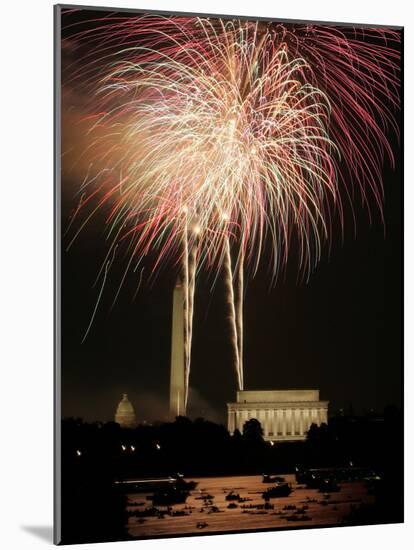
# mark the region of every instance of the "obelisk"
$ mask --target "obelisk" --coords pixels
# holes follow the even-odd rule
[[[178,277],[173,293],[172,335],[171,352],[170,394],[170,413],[173,418],[177,416],[185,415],[185,359],[184,336],[184,292],[181,281]]]

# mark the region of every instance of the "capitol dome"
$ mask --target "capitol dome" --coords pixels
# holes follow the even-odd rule
[[[134,409],[131,403],[128,399],[126,392],[122,398],[118,405],[115,416],[115,422],[119,424],[122,427],[130,428],[136,426],[136,419]]]

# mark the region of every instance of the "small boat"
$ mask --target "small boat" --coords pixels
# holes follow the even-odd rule
[[[239,501],[240,499],[240,494],[236,493],[235,494],[232,490],[230,493],[226,495],[225,500],[228,501]]]
[[[189,491],[178,489],[174,487],[164,490],[157,491],[151,496],[147,498],[152,501],[154,506],[158,506],[163,505],[167,506],[175,504],[180,504],[185,503],[187,498],[190,495]]]
[[[141,478],[117,480],[114,483],[116,487],[127,493],[148,493],[152,491],[156,491],[167,490],[174,487],[178,489],[191,491],[196,488],[197,482],[185,480],[182,474],[177,473],[173,475],[165,477]]]
[[[271,487],[265,491],[264,491],[262,495],[263,499],[267,500],[271,498],[284,497],[286,497],[290,495],[292,491],[291,486],[287,483],[279,483],[272,487]]]
[[[340,491],[340,487],[336,482],[334,479],[327,478],[320,480],[320,484],[318,490],[322,493],[329,493],[336,492]]]
[[[273,476],[270,474],[264,474],[266,473],[262,474],[262,482],[265,483],[281,483],[285,482],[285,478],[280,476]]]

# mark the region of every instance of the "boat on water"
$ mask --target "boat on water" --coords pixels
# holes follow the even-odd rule
[[[281,482],[283,483],[278,483],[274,486],[269,488],[262,493],[262,497],[265,501],[271,498],[286,497],[290,495],[292,491],[291,485],[285,482]]]
[[[185,480],[183,474],[178,473],[173,475],[164,477],[140,478],[116,480],[114,483],[116,487],[125,492],[130,493],[148,493],[156,491],[167,491],[173,489],[175,490],[188,491],[195,489],[197,485],[197,482]]]

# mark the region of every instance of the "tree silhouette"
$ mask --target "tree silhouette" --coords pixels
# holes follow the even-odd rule
[[[253,418],[245,422],[243,426],[243,436],[246,441],[251,442],[258,442],[263,443],[263,430],[261,425],[258,420]]]

